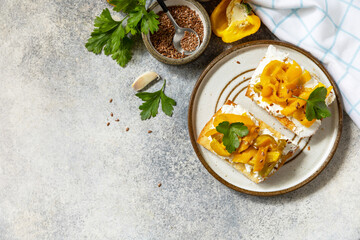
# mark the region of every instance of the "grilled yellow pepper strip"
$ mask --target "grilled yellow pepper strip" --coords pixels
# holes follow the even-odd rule
[[[261,23],[260,19],[252,12],[250,7],[241,0],[222,0],[218,6],[214,10],[211,16],[212,29],[215,35],[222,38],[225,43],[229,43],[234,42],[252,34],[258,31],[260,27]]]

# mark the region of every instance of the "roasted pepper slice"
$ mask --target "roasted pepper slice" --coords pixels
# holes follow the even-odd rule
[[[243,151],[244,151],[249,148],[249,147],[253,142],[258,135],[260,130],[260,128],[258,127],[254,127],[250,128],[249,134],[241,139],[241,142],[237,152],[240,153]]]
[[[230,43],[239,40],[258,31],[260,27],[261,23],[260,19],[253,13],[249,5],[243,2],[243,0],[222,0],[218,6],[214,10],[211,16],[212,29],[215,35],[222,38],[223,42]]]
[[[219,114],[219,115],[215,117],[213,124],[216,128],[221,122],[228,121],[229,123],[240,122],[244,123],[245,126],[250,127],[254,126],[254,122],[252,121],[250,117],[245,114],[241,115],[234,114],[230,114],[222,113],[224,114]]]
[[[259,149],[257,153],[252,161],[254,162],[254,166],[253,171],[260,171],[262,170],[264,166],[266,161],[267,153],[269,146],[265,146],[267,147],[263,147],[259,148]]]
[[[277,147],[277,143],[273,137],[269,135],[265,134],[263,135],[261,135],[256,138],[254,143],[253,145],[257,148],[265,147],[268,146],[272,148],[273,149]]]
[[[244,151],[243,152],[234,154],[234,158],[232,160],[233,162],[240,163],[247,163],[254,158],[258,151],[254,148],[252,147],[250,147]]]
[[[210,143],[210,146],[212,150],[216,153],[221,156],[227,157],[231,155],[226,149],[224,145],[214,138],[213,139]]]

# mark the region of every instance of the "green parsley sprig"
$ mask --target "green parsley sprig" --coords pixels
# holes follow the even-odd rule
[[[166,80],[165,79],[162,88],[158,91],[152,93],[150,92],[140,92],[135,95],[145,102],[138,108],[143,111],[140,113],[141,117],[141,120],[145,120],[156,116],[158,112],[159,104],[159,103],[161,99],[161,104],[162,110],[166,115],[171,116],[172,116],[173,112],[173,106],[176,106],[176,101],[171,98],[165,95],[164,91],[165,89]]]
[[[331,113],[326,104],[325,101],[327,93],[327,89],[324,87],[318,87],[312,92],[307,100],[296,96],[293,97],[306,101],[306,112],[305,114],[308,121],[310,121],[314,119],[321,119],[332,116],[331,115]]]
[[[225,146],[227,151],[230,153],[234,152],[240,145],[240,142],[239,137],[243,137],[247,135],[249,132],[248,128],[241,122],[229,123],[228,121],[224,121],[219,124],[216,128],[217,131],[224,134],[222,141]]]
[[[85,46],[89,51],[100,55],[104,50],[104,54],[108,56],[111,55],[112,59],[116,60],[120,66],[125,67],[132,57],[132,50],[133,42],[132,37],[141,33],[148,34],[149,32],[153,33],[157,31],[159,22],[158,17],[153,11],[148,12],[145,7],[146,0],[111,0],[108,2],[114,6],[113,11],[122,12],[126,14],[124,18],[120,21],[115,21],[112,17],[108,8],[104,9],[100,15],[95,18],[94,23],[94,29]]]

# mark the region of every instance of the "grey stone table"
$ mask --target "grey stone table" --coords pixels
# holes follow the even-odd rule
[[[208,49],[196,62],[183,66],[168,66],[155,61],[140,42],[136,45],[133,59],[125,69],[120,68],[112,59],[103,55],[97,56],[86,51],[84,45],[92,29],[93,20],[107,4],[102,1],[66,0],[39,0],[35,1],[2,0],[0,4],[0,167],[0,239],[215,239],[360,239],[360,175],[360,131],[346,114],[343,133],[339,147],[333,159],[323,172],[309,184],[293,192],[280,196],[265,198],[242,194],[228,188],[213,178],[205,169],[195,155],[189,140],[187,128],[187,113],[189,97],[196,80],[206,65],[216,56],[231,45],[222,44],[214,35]],[[141,101],[135,97],[130,85],[137,74],[150,69],[155,70],[168,80],[166,92],[178,102],[172,118],[161,113],[156,118],[141,122],[138,107]],[[273,37],[264,26],[257,34],[242,41]],[[160,82],[152,86],[154,90],[160,87]]]

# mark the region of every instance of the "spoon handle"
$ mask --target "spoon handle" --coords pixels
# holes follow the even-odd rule
[[[163,0],[157,0],[157,1],[165,13],[169,12],[168,11],[168,9],[166,5]]]

